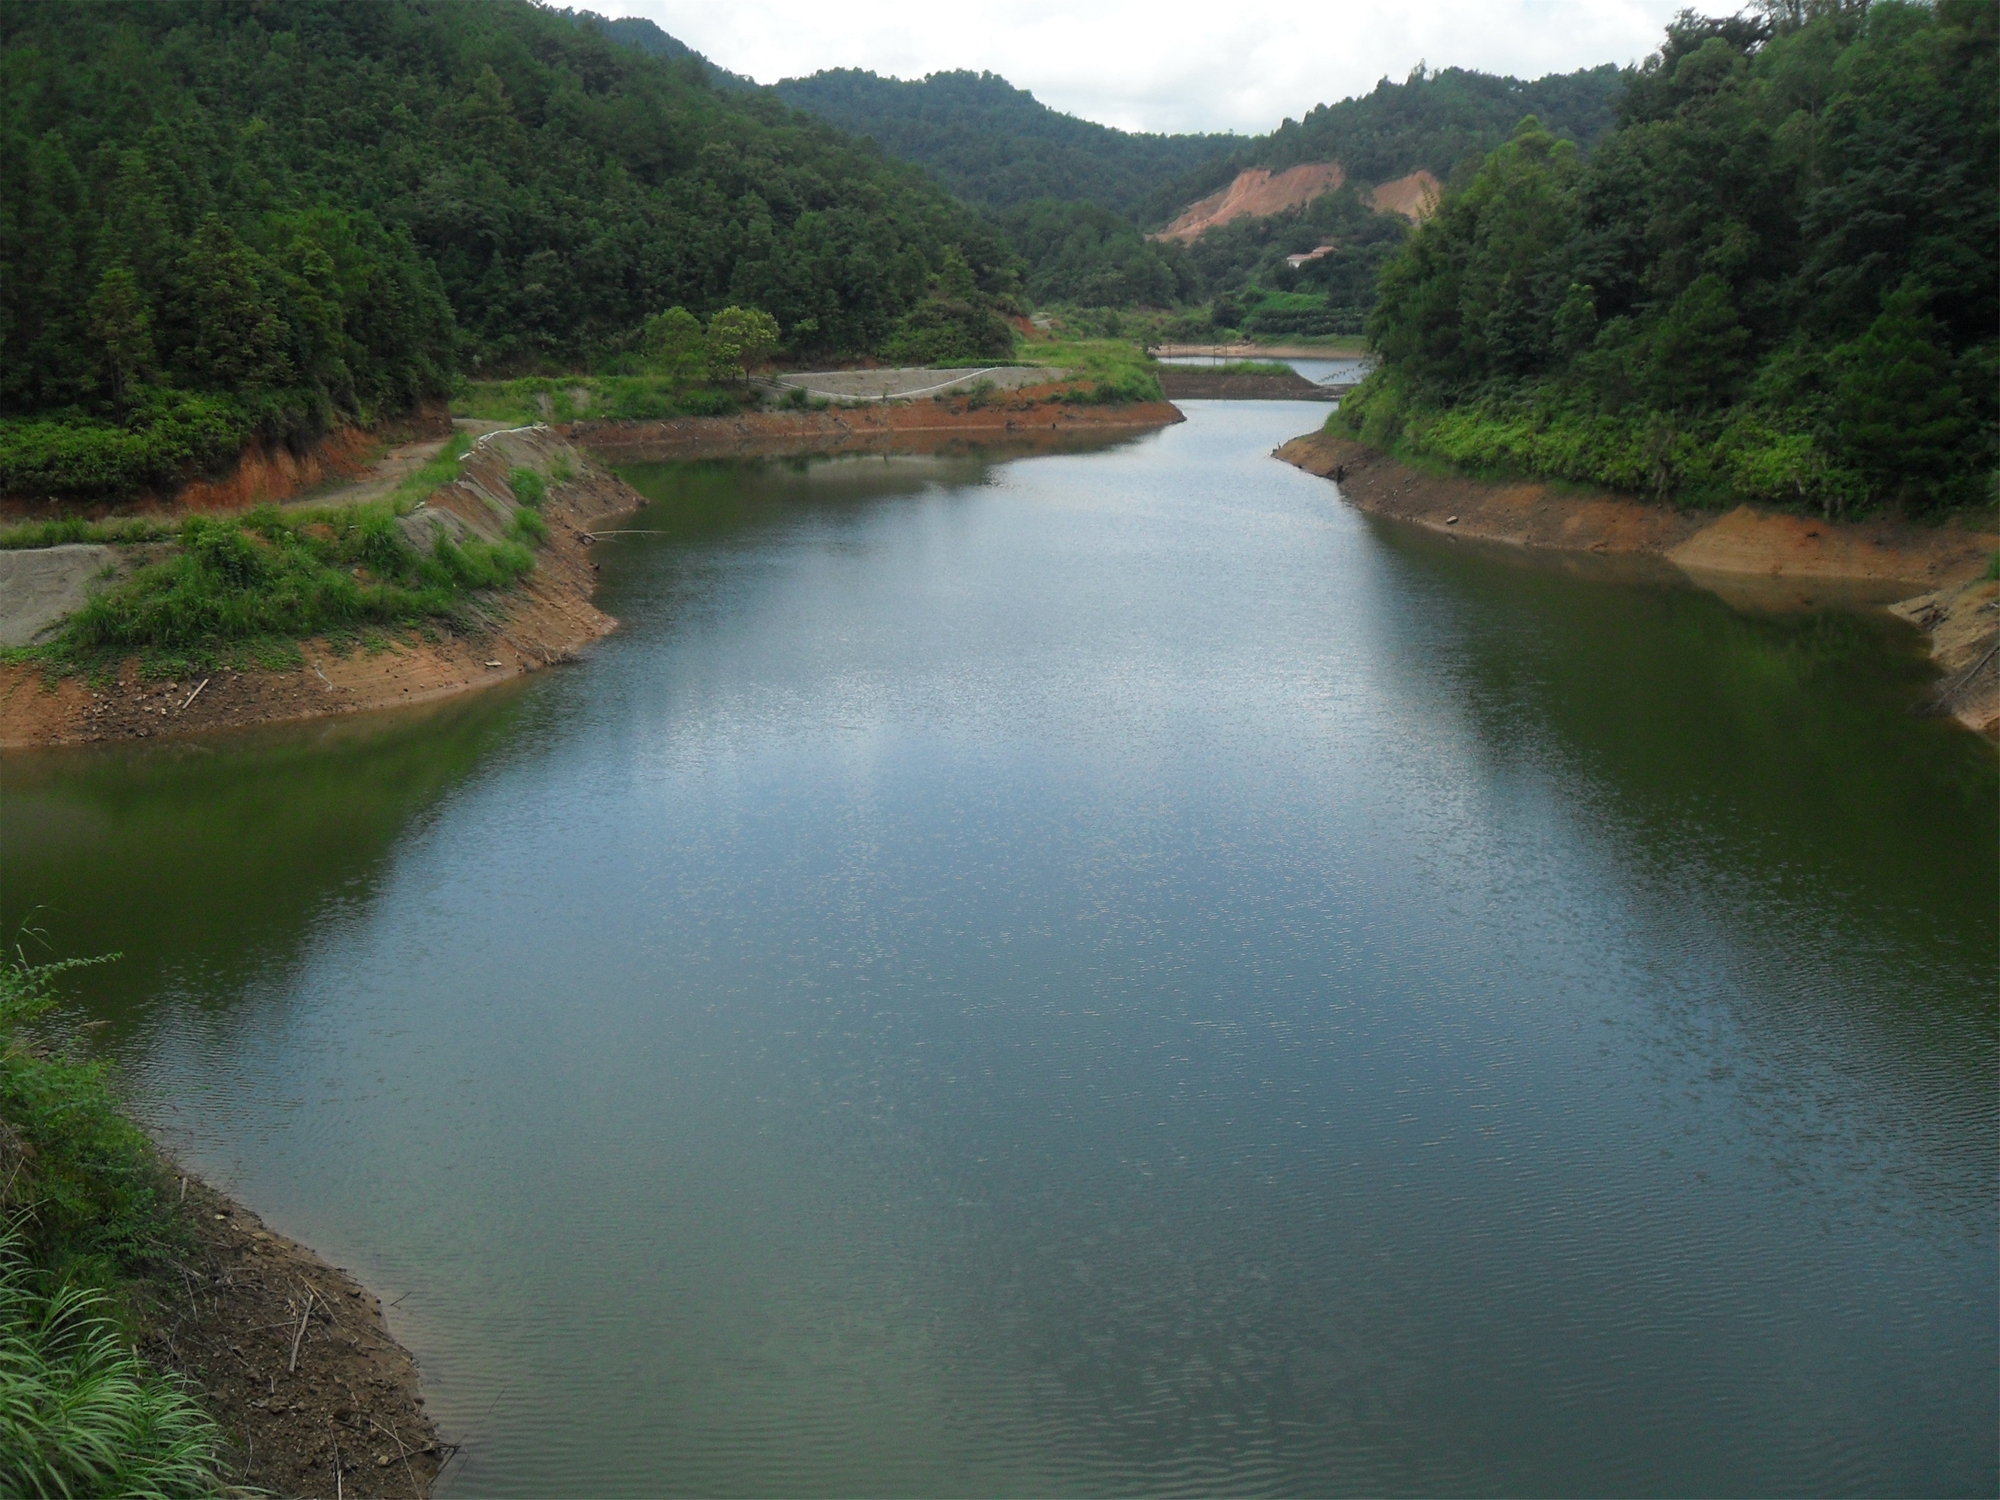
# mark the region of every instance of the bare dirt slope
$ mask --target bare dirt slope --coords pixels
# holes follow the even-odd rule
[[[1895,606],[1895,612],[1932,632],[1934,659],[1951,675],[1941,687],[1938,707],[1986,735],[2000,733],[1999,587],[1982,579],[2000,544],[2000,534],[1955,526],[1926,526],[1888,519],[1846,524],[1745,506],[1721,516],[1648,504],[1610,493],[1555,489],[1542,482],[1495,483],[1416,469],[1369,445],[1317,432],[1283,444],[1275,456],[1339,484],[1343,497],[1365,510],[1443,531],[1524,546],[1615,554],[1654,554],[1673,562],[1694,581],[1743,606],[1792,607],[1837,597],[1856,603],[1885,603],[1901,594],[1922,593]]]
[[[1266,168],[1251,168],[1240,173],[1228,186],[1190,205],[1165,228],[1150,238],[1192,241],[1208,229],[1245,216],[1267,216],[1295,208],[1326,193],[1338,190],[1346,180],[1344,168],[1337,162],[1303,164],[1275,174]]]
[[[1173,221],[1150,238],[1192,241],[1208,230],[1247,216],[1268,216],[1291,210],[1344,185],[1347,176],[1340,162],[1302,164],[1275,174],[1266,168],[1248,168],[1220,190],[1187,206]],[[1368,202],[1379,212],[1395,212],[1416,223],[1430,216],[1442,198],[1442,184],[1429,171],[1420,170],[1368,190]]]
[[[1933,707],[1938,713],[1951,715],[1990,738],[2000,738],[2000,581],[1982,577],[1967,583],[1948,587],[1892,605],[1890,611],[1931,633],[1933,660],[1946,675],[1933,692]]]
[[[1425,170],[1420,169],[1404,177],[1378,185],[1371,190],[1370,202],[1377,211],[1398,213],[1414,223],[1421,222],[1435,212],[1442,197],[1442,185],[1434,175]]]

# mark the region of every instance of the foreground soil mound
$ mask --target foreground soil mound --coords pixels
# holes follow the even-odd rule
[[[545,427],[486,434],[464,459],[457,480],[437,491],[402,523],[413,544],[426,548],[436,536],[502,538],[518,508],[507,476],[526,467],[551,478],[541,511],[549,527],[532,572],[515,585],[483,597],[466,631],[432,627],[372,652],[308,641],[294,670],[221,670],[200,679],[161,682],[143,675],[136,660],[126,662],[110,682],[67,677],[50,682],[36,666],[0,666],[0,748],[146,738],[305,719],[425,702],[541,670],[571,657],[579,648],[610,632],[617,623],[591,605],[595,568],[588,554],[593,526],[644,503],[637,493]]]
[[[1893,609],[1932,634],[1934,660],[1950,675],[1940,688],[1935,707],[1988,736],[2000,733],[2000,589],[1982,578],[2000,544],[2000,535],[1958,526],[1928,526],[1886,519],[1844,524],[1744,506],[1725,514],[1681,510],[1608,493],[1561,489],[1539,481],[1499,483],[1419,470],[1365,443],[1316,432],[1285,443],[1275,456],[1338,484],[1343,497],[1364,510],[1459,535],[1530,547],[1665,557],[1699,584],[1742,606],[1773,608],[1802,607],[1833,598],[1880,604],[1922,590]]]

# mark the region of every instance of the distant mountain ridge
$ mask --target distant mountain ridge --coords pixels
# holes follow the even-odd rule
[[[1230,156],[1213,158],[1178,179],[1162,183],[1138,212],[1142,223],[1161,224],[1181,216],[1200,200],[1229,187],[1243,172],[1260,167],[1278,176],[1299,166],[1338,162],[1349,181],[1383,185],[1423,171],[1446,183],[1461,164],[1477,161],[1504,143],[1523,118],[1533,114],[1551,134],[1589,149],[1611,129],[1629,71],[1610,64],[1529,81],[1455,68],[1432,71],[1420,64],[1401,85],[1384,78],[1367,94],[1317,106],[1298,121],[1286,120],[1268,136],[1252,138]]]
[[[1082,199],[1130,218],[1164,184],[1247,145],[1247,137],[1229,133],[1172,135],[1127,132],[1059,112],[992,72],[952,71],[906,81],[853,69],[836,69],[777,83],[778,97],[844,130],[874,139],[886,153],[928,168],[956,197],[993,209],[1009,209],[1041,198]]]
[[[1261,137],[1227,132],[1177,134],[1128,132],[1058,111],[996,73],[952,69],[909,81],[848,67],[780,81],[770,89],[779,99],[844,131],[872,139],[887,154],[927,169],[954,197],[998,212],[1042,199],[1086,202],[1174,238],[1188,237],[1174,225],[1190,218],[1202,200],[1240,188],[1246,174],[1260,169],[1285,182],[1300,168],[1338,166],[1342,178],[1362,184],[1417,184],[1395,196],[1394,211],[1410,216],[1432,190],[1417,173],[1445,182],[1456,168],[1497,148],[1532,113],[1551,134],[1589,149],[1611,126],[1628,71],[1612,64],[1527,81],[1460,68],[1432,70],[1420,63],[1400,85],[1384,77],[1369,93],[1318,106]],[[720,67],[643,17],[608,18],[589,11],[559,12],[615,41],[664,59],[690,59],[724,90],[758,90],[755,80]],[[1286,211],[1300,200],[1253,213]]]
[[[642,17],[608,18],[592,11],[558,11],[578,23],[593,27],[615,42],[655,56],[671,60],[686,58],[698,63],[716,86],[737,91],[755,90],[761,87],[754,79],[724,69],[666,32],[651,20]]]

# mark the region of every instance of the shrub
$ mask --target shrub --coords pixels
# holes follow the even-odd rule
[[[136,651],[191,669],[211,667],[236,647],[349,632],[364,625],[410,625],[459,613],[466,591],[508,584],[534,568],[533,546],[546,537],[546,525],[532,508],[520,510],[510,539],[492,544],[472,538],[459,545],[441,539],[430,556],[420,556],[405,537],[389,501],[343,510],[286,514],[268,506],[234,518],[194,517],[182,525],[180,553],[153,563],[84,605],[57,640],[30,653],[54,668],[67,669]]]
[[[731,306],[716,313],[709,322],[704,341],[707,374],[713,379],[742,379],[749,367],[780,345],[780,326],[771,315],[760,310]]]
[[[211,1496],[225,1491],[224,1436],[212,1418],[190,1399],[179,1379],[151,1370],[126,1343],[101,1293],[73,1284],[49,1284],[29,1263],[16,1233],[0,1230],[0,1492],[15,1495]]]
[[[539,509],[546,497],[547,485],[543,475],[531,468],[519,467],[510,471],[508,479],[515,500],[523,506]]]
[[[1006,358],[1013,353],[1013,331],[999,314],[973,301],[930,297],[899,319],[882,348],[886,357],[902,363],[928,365],[983,358]]]
[[[103,1065],[77,1060],[53,1033],[49,1018],[57,1005],[53,981],[85,962],[33,965],[19,959],[0,963],[0,1207],[30,1258],[40,1267],[65,1274],[82,1269],[104,1277],[149,1255],[167,1229],[157,1164],[144,1134],[116,1110]]]
[[[0,421],[0,492],[35,499],[121,497],[146,489],[172,493],[192,473],[218,467],[236,457],[258,430],[252,413],[231,398],[177,393],[134,408],[124,425],[50,417]]]
[[[55,979],[87,961],[32,966],[23,959],[0,964],[0,1210],[7,1218],[0,1232],[0,1494],[211,1495],[221,1490],[221,1433],[173,1379],[150,1370],[131,1350],[95,1285],[115,1286],[156,1254],[174,1234],[156,1156],[142,1132],[116,1110],[104,1065],[78,1061],[54,1033]]]
[[[707,379],[708,363],[702,327],[698,319],[684,308],[676,306],[648,320],[643,335],[646,363],[653,370],[675,383],[687,383]]]

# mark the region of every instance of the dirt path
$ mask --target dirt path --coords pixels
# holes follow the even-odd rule
[[[1886,605],[1932,634],[1934,660],[1950,675],[1940,688],[1936,706],[1989,738],[2000,734],[2000,653],[1987,649],[2000,640],[2000,587],[1983,578],[2000,544],[2000,535],[1957,525],[1933,526],[1883,519],[1848,524],[1743,506],[1722,516],[1648,504],[1615,494],[1554,488],[1542,482],[1495,483],[1419,470],[1361,442],[1316,432],[1285,443],[1275,456],[1338,484],[1343,497],[1362,509],[1445,532],[1525,546],[1609,554],[1650,554],[1666,557],[1697,583],[1742,607],[1793,608],[1831,602]]]
[[[803,390],[810,395],[837,400],[889,401],[910,399],[945,392],[960,392],[984,382],[1001,391],[1048,384],[1068,378],[1065,370],[1047,367],[1015,366],[990,366],[982,368],[948,369],[933,367],[907,367],[818,371],[786,371],[771,376],[766,383],[780,391]]]

